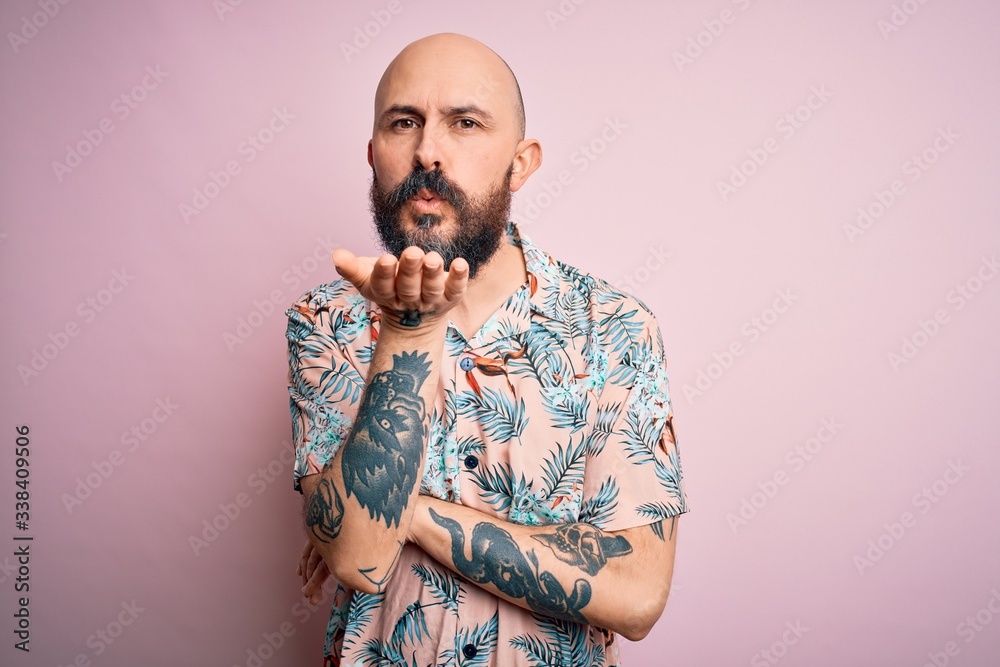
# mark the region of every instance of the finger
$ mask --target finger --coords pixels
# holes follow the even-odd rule
[[[300,555],[300,559],[296,571],[296,575],[302,575],[304,570],[303,567],[306,560],[314,549],[314,547],[311,541],[307,539],[302,551]]]
[[[306,579],[311,578],[318,565],[325,562],[324,561],[321,554],[317,550],[313,552],[306,565]]]
[[[357,287],[363,285],[367,278],[357,257],[349,250],[338,248],[331,253],[331,258],[336,269],[339,274]]]
[[[433,251],[425,255],[423,264],[421,292],[421,300],[425,303],[437,303],[443,297],[446,275],[443,269],[443,260],[438,253]]]
[[[329,571],[324,561],[316,570],[313,575],[303,587],[302,592],[304,596],[308,598],[314,603],[318,602],[322,594],[322,586],[330,576]]]
[[[386,254],[376,259],[370,278],[370,287],[373,300],[379,303],[391,303],[395,297],[395,277],[397,269],[397,259],[392,255]]]
[[[465,293],[467,287],[469,267],[466,261],[462,258],[456,258],[450,265],[447,278],[445,284],[444,297],[447,302],[452,305],[461,300]]]
[[[409,246],[401,254],[397,271],[395,286],[397,297],[402,303],[413,304],[418,303],[421,295],[421,267],[424,257],[424,251],[417,246]]]

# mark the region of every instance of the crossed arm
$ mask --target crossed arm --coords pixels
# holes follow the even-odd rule
[[[299,572],[305,581],[304,594],[315,592],[328,570],[346,587],[370,593],[381,592],[391,577],[405,541],[414,542],[435,559],[479,587],[537,614],[586,623],[614,631],[634,641],[644,637],[662,613],[670,589],[676,540],[676,518],[611,533],[585,523],[528,527],[510,523],[467,507],[418,495],[428,428],[427,406],[437,389],[443,337],[438,325],[404,333],[406,322],[434,312],[403,312],[396,327],[385,326],[392,318],[383,318],[383,331],[370,366],[367,384],[351,433],[324,473],[305,476],[299,480],[306,500],[305,521],[310,543],[304,550]],[[465,282],[446,281],[435,257],[429,268],[423,256],[408,251],[400,258],[398,278],[394,262],[382,259],[367,274],[375,291],[382,280],[386,291],[413,292],[403,301],[445,304],[459,300]],[[338,268],[348,279],[355,267]]]
[[[677,532],[675,516],[661,522],[608,533],[586,522],[528,527],[507,522],[471,508],[425,496],[418,497],[408,537],[436,560],[483,589],[537,614],[593,625],[615,631],[634,641],[644,638],[660,616],[670,591]]]

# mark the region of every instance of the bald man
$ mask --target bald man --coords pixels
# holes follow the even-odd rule
[[[617,633],[636,641],[646,636],[663,611],[672,578],[678,515],[687,511],[660,332],[654,315],[637,299],[546,254],[510,220],[510,198],[542,164],[541,144],[525,137],[524,107],[516,77],[499,55],[471,37],[441,33],[411,43],[389,64],[377,88],[367,159],[372,169],[371,210],[386,255],[364,258],[340,248],[331,257],[341,279],[309,290],[287,310],[290,402],[296,457],[294,488],[303,494],[307,540],[299,566],[305,596],[317,601],[321,584],[331,573],[339,583],[327,634],[325,660],[334,665],[619,665]]]

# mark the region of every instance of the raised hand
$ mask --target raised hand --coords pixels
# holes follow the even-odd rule
[[[449,271],[445,271],[443,259],[436,251],[425,253],[420,247],[410,246],[404,250],[398,260],[394,255],[386,254],[377,258],[356,256],[346,249],[337,249],[331,254],[334,264],[339,274],[353,284],[365,298],[379,305],[383,311],[382,324],[404,330],[423,329],[442,320],[446,322],[446,313],[464,298],[468,283],[468,264],[463,258],[456,258],[451,264]]]

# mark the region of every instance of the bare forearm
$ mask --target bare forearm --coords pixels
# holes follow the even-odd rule
[[[664,572],[663,551],[650,552],[649,541],[606,532],[585,523],[538,526],[525,526],[506,522],[464,506],[420,496],[409,537],[437,560],[480,587],[526,609],[544,615],[602,627],[622,634],[630,639],[643,637],[661,613],[667,597],[672,566],[672,550],[669,556],[669,570]],[[654,541],[653,531],[643,527]]]
[[[423,468],[429,422],[428,413],[438,387],[440,365],[443,348],[443,332],[436,328],[416,334],[402,333],[384,326],[373,356],[366,387],[352,431],[322,476],[309,502],[305,521],[310,537],[334,574],[343,584],[368,592],[380,591],[391,574],[409,528]]]

